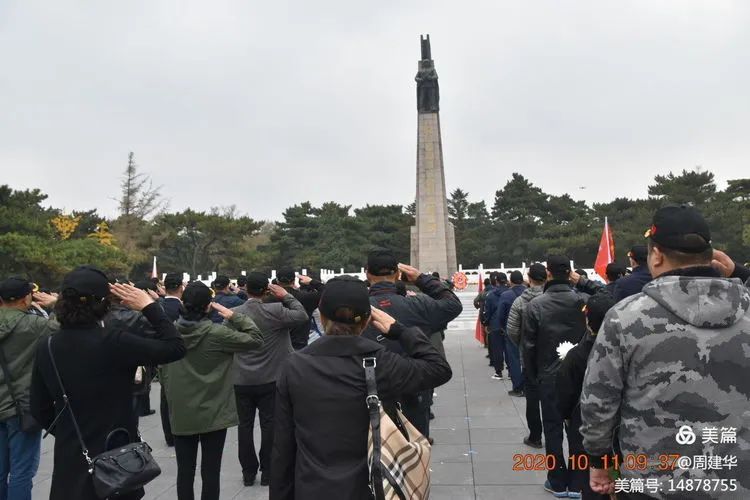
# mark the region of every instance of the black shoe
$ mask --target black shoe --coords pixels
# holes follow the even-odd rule
[[[154,415],[156,412],[156,411],[152,409],[153,410],[149,410],[142,412],[140,416],[142,417]]]
[[[541,439],[538,441],[533,441],[528,437],[527,437],[523,439],[523,443],[530,447],[539,449],[543,448],[542,442]]]
[[[507,392],[510,396],[519,397],[524,397],[525,394],[524,394],[523,390],[511,390]]]
[[[435,418],[434,412],[430,411],[429,418],[430,420],[434,420]]]
[[[169,447],[174,447],[174,441],[172,440],[166,440],[166,445]]]
[[[243,482],[244,486],[249,487],[254,485],[256,480],[256,474],[251,475],[243,473]]]
[[[263,486],[269,486],[270,482],[270,478],[268,474],[266,472],[262,472],[261,475],[260,485]]]

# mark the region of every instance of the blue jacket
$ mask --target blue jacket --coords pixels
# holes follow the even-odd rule
[[[618,302],[630,296],[640,293],[644,285],[650,282],[652,279],[649,269],[646,265],[640,265],[642,266],[635,267],[630,275],[621,278],[616,281],[614,291],[614,299]]]
[[[242,305],[246,302],[240,298],[236,295],[232,294],[228,294],[223,292],[217,292],[213,300],[213,301],[227,308],[231,309],[238,306]],[[210,319],[215,323],[222,323],[223,319],[217,311],[212,311],[210,315]]]
[[[513,303],[526,289],[525,285],[520,284],[514,286],[500,295],[499,306],[499,320],[503,331],[507,331],[507,326],[510,309]]]
[[[505,285],[500,285],[493,288],[491,292],[487,294],[484,305],[484,314],[483,321],[489,331],[498,331],[502,329],[503,325],[500,321],[500,298],[503,293],[510,289]]]

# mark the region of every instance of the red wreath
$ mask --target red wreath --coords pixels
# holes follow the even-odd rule
[[[466,288],[468,284],[468,279],[465,273],[461,272],[456,272],[453,276],[453,281],[454,287],[458,290],[462,290]]]

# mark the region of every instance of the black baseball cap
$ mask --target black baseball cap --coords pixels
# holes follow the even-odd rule
[[[213,300],[213,293],[211,289],[203,283],[198,280],[187,285],[183,293],[182,300],[186,307],[190,309],[202,309],[208,306],[208,304]]]
[[[79,266],[64,277],[61,289],[62,291],[70,289],[75,290],[80,296],[92,296],[96,298],[102,299],[108,296],[110,292],[109,285],[109,280],[104,272],[92,266]]]
[[[10,277],[0,282],[0,298],[5,301],[14,301],[25,297],[34,291],[34,284],[27,279],[20,277]]]
[[[675,205],[663,207],[655,212],[651,228],[647,230],[645,236],[655,243],[666,248],[687,253],[700,253],[711,248],[711,236],[708,224],[700,212],[693,207],[684,204],[679,206]]]
[[[164,283],[165,289],[169,290],[173,290],[179,288],[183,283],[183,273],[169,273],[165,276]]]
[[[376,276],[388,276],[394,274],[398,271],[398,261],[395,256],[391,251],[384,249],[377,249],[370,252],[367,259],[367,270],[369,274]]]
[[[515,270],[510,273],[510,282],[513,284],[519,284],[523,283],[523,274],[519,271]]]
[[[508,280],[507,275],[505,272],[495,271],[489,274],[491,279],[494,277],[495,281],[499,283],[507,283]]]
[[[547,257],[546,267],[553,275],[568,274],[571,270],[570,261],[567,256],[559,255],[551,255]]]
[[[212,283],[212,287],[216,289],[223,289],[229,286],[230,282],[230,281],[229,277],[223,275],[219,275]]]
[[[296,273],[294,269],[290,267],[283,267],[277,271],[276,276],[279,281],[286,283],[291,283],[295,281]]]
[[[319,310],[325,317],[333,321],[350,324],[360,323],[371,315],[371,309],[368,290],[364,282],[355,277],[344,275],[332,279],[327,282],[319,303]]]
[[[268,288],[269,282],[268,276],[264,273],[256,271],[252,271],[247,276],[247,290],[257,295],[261,294]]]
[[[150,290],[155,292],[158,291],[157,285],[149,279],[140,280],[135,282],[134,286],[139,289],[146,291]]]
[[[528,273],[529,278],[535,281],[545,281],[547,278],[547,271],[544,265],[540,263],[535,263],[530,266]]]
[[[646,245],[639,245],[633,245],[628,253],[628,257],[632,258],[636,263],[641,264],[645,264],[647,260],[648,250]]]

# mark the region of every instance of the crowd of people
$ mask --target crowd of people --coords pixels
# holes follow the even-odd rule
[[[174,447],[177,464],[176,492],[179,500],[193,499],[199,446],[202,500],[220,499],[220,473],[228,428],[238,426],[238,457],[245,486],[270,486],[270,498],[287,499],[306,497],[312,491],[330,497],[369,498],[373,491],[367,459],[369,419],[363,397],[367,390],[361,366],[363,356],[372,356],[379,366],[375,369],[380,400],[387,411],[402,415],[427,437],[433,389],[450,380],[451,371],[442,348],[443,329],[462,311],[461,301],[439,278],[398,262],[392,252],[377,250],[368,255],[368,282],[346,277],[323,283],[284,267],[272,282],[264,272],[253,271],[234,282],[220,275],[208,286],[200,281],[184,283],[181,273],[168,273],[163,280],[130,280],[107,276],[100,270],[84,264],[65,276],[56,293],[39,290],[28,278],[10,277],[0,283],[0,361],[4,368],[0,394],[0,499],[31,499],[32,481],[39,464],[42,429],[55,436],[50,499],[82,500],[100,498],[92,480],[93,456],[140,440],[139,417],[154,413],[149,407],[151,380],[160,379],[161,415],[166,444]],[[136,488],[115,498],[136,499],[144,496],[144,488]],[[257,412],[262,437],[258,447],[253,436]],[[310,332],[323,330],[324,335],[309,346]]]
[[[652,227],[646,231],[646,245],[634,245],[627,254],[629,267],[613,262],[606,267],[606,283],[589,279],[584,270],[573,270],[567,256],[549,255],[545,264],[532,264],[525,278],[517,270],[509,276],[501,272],[492,273],[474,302],[484,326],[493,379],[502,380],[505,367],[512,383],[511,396],[525,397],[528,434],[521,441],[531,448],[545,450],[548,461],[545,489],[558,498],[606,499],[617,490],[617,498],[750,498],[750,392],[744,380],[750,364],[750,270],[712,247],[709,225],[696,209],[683,205],[664,207],[655,213]],[[680,470],[675,463],[659,463],[667,457],[686,456],[725,461],[727,468]],[[676,437],[683,425],[695,430],[720,428],[729,436],[726,440],[705,438],[684,448]]]
[[[55,435],[51,500],[83,500],[101,498],[92,481],[92,457],[140,440],[139,417],[150,414],[150,381],[159,378],[163,436],[177,457],[177,500],[192,500],[199,447],[202,500],[219,500],[221,470],[228,428],[238,426],[238,457],[245,486],[269,486],[270,499],[330,498],[369,499],[384,496],[373,480],[371,454],[368,366],[373,369],[381,407],[407,435],[401,417],[429,441],[433,391],[452,377],[442,344],[448,324],[462,312],[461,301],[441,278],[401,263],[388,250],[375,250],[367,256],[367,282],[347,275],[322,283],[284,267],[272,282],[264,272],[253,271],[234,282],[220,275],[210,284],[183,281],[182,273],[168,273],[163,280],[129,281],[84,264],[67,274],[55,293],[38,289],[28,278],[8,277],[0,285],[0,499],[29,500],[39,461],[42,430]],[[745,382],[750,364],[750,270],[712,247],[709,227],[700,213],[684,204],[657,210],[645,243],[628,251],[629,266],[609,264],[606,284],[589,278],[562,255],[551,255],[522,273],[493,273],[475,302],[485,327],[493,379],[501,380],[507,368],[512,397],[525,398],[528,434],[518,438],[527,447],[546,450],[547,479],[543,487],[557,498],[607,498],[617,490],[617,498],[716,498],[720,492],[675,487],[674,480],[716,480],[732,499],[750,496],[750,386]],[[717,469],[659,466],[659,456],[721,457]],[[141,485],[115,497],[136,500],[145,494]],[[702,439],[679,439],[686,426],[704,433]],[[259,420],[260,444],[254,438],[256,412]],[[310,343],[311,330],[323,334]]]

